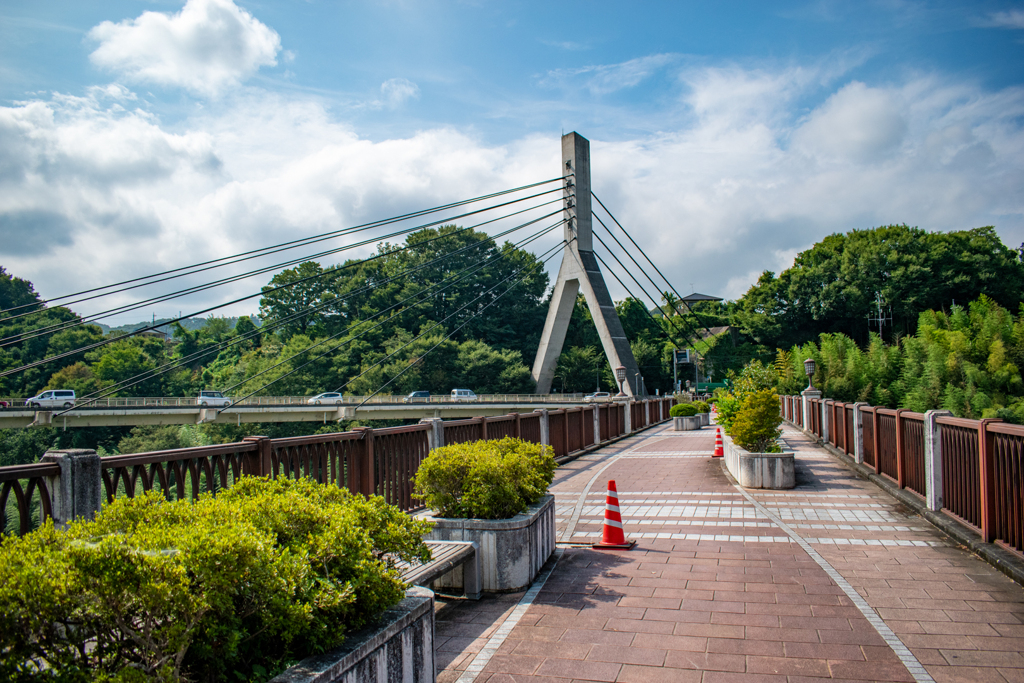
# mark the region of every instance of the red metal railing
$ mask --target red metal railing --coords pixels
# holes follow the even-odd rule
[[[940,440],[942,452],[943,508],[979,531],[982,525],[981,504],[981,473],[980,469],[978,421],[951,417],[939,417],[937,422],[940,426]]]
[[[362,428],[347,432],[288,438],[249,437],[238,443],[106,457],[100,458],[103,491],[107,502],[153,490],[161,492],[166,498],[195,500],[204,493],[214,493],[232,485],[242,475],[298,478],[305,477],[343,487],[354,493],[381,495],[390,503],[408,511],[421,507],[412,496],[412,478],[429,451],[432,424],[419,424],[379,429]],[[26,533],[52,515],[53,488],[58,484],[62,469],[55,463],[40,463],[0,468],[0,533]],[[596,410],[602,443],[625,433],[625,404],[615,403],[548,411],[549,440],[556,457],[579,451],[593,446]],[[541,413],[532,413],[444,421],[444,443],[451,444],[513,436],[535,443],[541,443]],[[670,397],[649,401],[652,422],[664,421],[674,400]],[[634,431],[646,425],[644,403],[636,402],[629,407],[639,419],[633,426]]]

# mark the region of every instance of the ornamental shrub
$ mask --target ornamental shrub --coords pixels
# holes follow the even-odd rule
[[[680,403],[671,407],[670,412],[670,417],[683,417],[696,415],[698,411],[697,407],[693,404],[689,403]]]
[[[708,402],[702,401],[695,401],[693,405],[697,408],[698,413],[710,413],[710,406]]]
[[[499,440],[478,441],[441,447],[434,450],[422,461],[416,475],[414,496],[420,499],[440,517],[454,518],[505,519],[521,513],[544,496],[553,479],[556,464],[549,448],[510,437]]]
[[[781,434],[779,427],[782,421],[778,396],[771,389],[763,389],[749,394],[743,400],[733,419],[730,433],[736,444],[750,452],[779,452],[777,440]]]
[[[420,539],[430,525],[412,519],[379,498],[365,500],[344,490],[305,480],[243,478],[215,497],[169,502],[156,491],[134,499],[120,499],[103,509],[94,521],[73,522],[67,530],[57,530],[50,521],[24,538],[5,538],[0,552],[0,680],[96,681],[265,680],[297,659],[335,647],[347,630],[363,627],[403,597],[405,588],[393,564],[397,560],[427,559],[430,553]]]

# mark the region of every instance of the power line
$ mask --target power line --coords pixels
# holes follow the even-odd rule
[[[371,284],[350,292],[346,296],[337,298],[304,311],[299,311],[242,336],[196,352],[179,360],[139,374],[86,396],[83,401],[79,401],[78,407],[89,404],[188,364],[193,360],[220,352],[226,349],[267,333],[292,322],[296,319],[305,317],[326,307],[399,279],[417,271],[422,270],[465,251],[486,245],[488,241],[493,241],[543,220],[541,216],[482,241],[462,247],[414,267],[405,270],[383,281]],[[540,234],[548,232],[562,223],[525,238],[514,246],[518,248],[532,241]],[[375,317],[403,303],[407,299],[373,316]],[[420,246],[435,240],[427,240],[413,246]],[[483,268],[488,262],[486,261],[477,266],[477,270]],[[463,278],[460,278],[446,285],[446,289]],[[426,291],[442,283],[437,283],[428,287]],[[500,257],[504,258],[504,252],[499,252]],[[449,237],[458,233],[450,233]],[[554,212],[546,217],[560,212]]]
[[[451,203],[390,218],[329,232],[322,235],[302,238],[207,261],[107,285],[1,310],[0,314],[28,307],[44,305],[56,301],[142,281],[209,265],[228,261],[232,259],[245,260],[240,257],[260,256],[325,240],[338,236],[381,226],[493,198],[540,186],[565,179],[559,177],[461,201]]]

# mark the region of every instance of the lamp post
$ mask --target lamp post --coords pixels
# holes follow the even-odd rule
[[[636,372],[634,379],[634,391],[639,395],[643,395],[640,389],[640,385],[639,381],[640,373]]]
[[[809,358],[804,361],[805,373],[807,375],[809,383],[808,389],[814,389],[813,385],[813,381],[812,377],[815,372],[816,368],[816,364],[814,360]]]
[[[615,369],[615,376],[617,381],[619,385],[619,391],[618,396],[625,396],[623,389],[623,383],[626,377],[626,370],[624,366],[620,366]]]

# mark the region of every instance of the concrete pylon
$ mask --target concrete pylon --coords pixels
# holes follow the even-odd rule
[[[563,171],[567,177],[564,191],[565,247],[532,373],[539,394],[550,393],[558,358],[561,352],[577,296],[581,289],[596,326],[607,359],[613,369],[623,365],[626,369],[626,378],[622,390],[631,396],[639,396],[638,368],[593,251],[593,239],[589,141],[573,131],[561,138]]]

